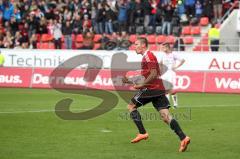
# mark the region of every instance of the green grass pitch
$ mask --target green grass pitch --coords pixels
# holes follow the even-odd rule
[[[135,144],[131,144],[130,141],[137,133],[137,129],[128,116],[126,108],[127,103],[120,98],[118,104],[114,109],[107,113],[92,119],[81,121],[64,120],[58,117],[54,111],[55,104],[62,99],[68,97],[74,100],[71,107],[73,112],[80,112],[92,108],[101,102],[101,99],[75,94],[66,94],[58,92],[54,90],[42,89],[20,89],[0,88],[0,159],[136,159],[204,159],[202,158],[213,159],[240,158],[240,99],[238,94],[216,94],[194,93],[178,93],[180,109],[170,111],[178,120],[183,129],[192,139],[189,149],[184,153],[178,153],[179,143],[178,138],[170,128],[160,120],[158,114],[150,104],[143,107],[140,110],[143,116],[145,126],[150,136],[148,140]]]

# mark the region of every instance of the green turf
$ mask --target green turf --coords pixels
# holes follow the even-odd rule
[[[179,98],[180,108],[176,110],[171,110],[172,114],[178,119],[183,129],[193,139],[186,153],[178,153],[179,140],[173,132],[160,119],[150,104],[141,109],[145,126],[150,136],[149,140],[143,141],[137,144],[130,144],[130,140],[134,137],[137,132],[135,126],[129,118],[125,108],[127,103],[119,98],[119,103],[115,109],[101,116],[88,120],[82,121],[62,120],[55,114],[54,109],[56,102],[67,97],[74,99],[71,109],[75,112],[84,111],[82,110],[92,108],[97,104],[101,103],[101,99],[75,94],[66,94],[58,92],[54,90],[34,89],[18,89],[0,88],[0,159],[121,159],[154,159],[158,158],[167,159],[196,159],[211,158],[220,159],[233,158],[235,159],[240,158],[240,122],[239,118],[240,110],[240,100],[239,95],[233,94],[201,94],[179,93]]]

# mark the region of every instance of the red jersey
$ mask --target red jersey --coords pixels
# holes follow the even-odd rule
[[[160,70],[158,62],[156,57],[152,52],[148,51],[144,53],[141,64],[141,75],[145,77],[145,79],[149,77],[151,69],[156,69],[157,71],[157,77],[148,83],[147,84],[145,87],[149,89],[158,89],[165,90],[163,84],[162,80],[160,78]]]

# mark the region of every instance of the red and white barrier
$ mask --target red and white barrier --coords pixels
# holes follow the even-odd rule
[[[81,89],[93,89],[116,90],[128,90],[133,89],[129,85],[127,86],[122,84],[121,79],[125,72],[121,71],[113,71],[106,69],[101,70],[98,73],[97,70],[91,70],[86,77],[88,77],[88,81],[84,80],[85,70],[75,69],[67,74],[65,78],[64,74],[66,72],[58,72],[56,76],[51,76],[51,74],[54,69],[40,68],[30,69],[32,68],[8,68],[0,68],[0,87],[13,87],[36,88],[58,88]],[[177,73],[176,87],[178,91],[183,92],[205,92],[228,93],[240,93],[240,74],[237,72],[198,72],[182,71]],[[93,74],[95,73],[98,75],[94,78]]]

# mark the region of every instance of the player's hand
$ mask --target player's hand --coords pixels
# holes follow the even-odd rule
[[[176,71],[178,67],[175,66],[171,68],[173,69],[171,70]]]
[[[144,84],[135,84],[133,87],[136,89],[140,89],[144,87]]]
[[[129,83],[129,81],[127,77],[125,75],[122,79],[122,82],[125,83]]]

